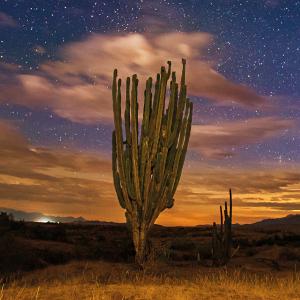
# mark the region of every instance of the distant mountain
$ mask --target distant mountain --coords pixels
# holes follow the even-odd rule
[[[6,212],[13,215],[15,221],[22,220],[29,222],[41,222],[46,223],[48,222],[71,223],[75,222],[76,223],[84,222],[85,224],[94,225],[125,225],[124,223],[110,222],[94,220],[87,220],[82,217],[78,217],[66,216],[68,217],[46,215],[42,213],[38,212],[27,212],[8,208],[0,207],[0,212]],[[241,225],[243,226],[260,227],[275,227],[279,226],[288,227],[295,227],[300,228],[300,214],[292,214],[281,218],[265,219],[251,224],[247,224]],[[199,225],[195,227],[206,227],[211,225]],[[164,226],[157,224],[154,226],[164,227]],[[240,224],[232,224],[235,226],[240,226]]]
[[[76,217],[66,216],[68,217],[54,216],[46,215],[39,212],[27,212],[13,209],[0,207],[0,211],[5,212],[6,212],[13,215],[15,221],[16,220],[23,220],[29,222],[41,222],[45,223],[50,222],[68,223],[77,222],[85,222],[86,220],[82,217]]]
[[[68,217],[56,216],[46,215],[42,213],[38,212],[27,212],[8,208],[0,207],[0,212],[7,212],[8,214],[12,214],[14,218],[14,220],[18,221],[23,220],[27,222],[40,222],[45,223],[49,222],[60,223],[83,223],[83,222],[88,225],[124,225],[124,223],[120,223],[94,220],[86,220],[86,219],[82,217],[78,217],[66,216]]]
[[[281,218],[267,219],[251,224],[248,225],[261,226],[300,226],[300,214],[292,214]]]

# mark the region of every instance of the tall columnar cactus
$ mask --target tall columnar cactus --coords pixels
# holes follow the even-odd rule
[[[212,253],[213,261],[215,265],[223,265],[227,263],[232,256],[231,250],[232,248],[232,192],[230,188],[229,193],[230,199],[229,210],[228,214],[227,201],[225,201],[224,220],[223,219],[223,209],[220,205],[220,228],[219,231],[215,222],[213,223],[212,236]]]
[[[142,123],[139,127],[138,102],[138,77],[134,74],[130,80],[129,76],[126,81],[125,109],[124,114],[124,127],[122,123],[121,105],[122,101],[121,90],[121,79],[117,79],[117,70],[114,70],[113,76],[112,93],[115,129],[112,135],[112,162],[114,183],[118,199],[122,208],[126,210],[125,214],[127,222],[131,229],[136,255],[136,262],[141,266],[145,261],[148,231],[164,208],[172,208],[174,201],[173,197],[179,182],[184,162],[191,130],[193,104],[187,97],[187,87],[185,81],[185,71],[186,61],[182,59],[183,66],[180,87],[176,80],[176,73],[171,71],[171,62],[168,62],[168,69],[161,67],[161,71],[157,75],[153,89],[152,77],[147,78],[144,94],[144,102]],[[168,83],[171,76],[169,97],[167,97]]]

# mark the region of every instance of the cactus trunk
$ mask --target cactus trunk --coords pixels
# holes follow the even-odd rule
[[[147,244],[148,230],[147,230],[144,228],[134,228],[133,231],[133,242],[135,249],[136,252],[135,261],[138,265],[142,266],[145,260],[145,259],[147,252]]]
[[[163,210],[172,207],[174,202],[173,197],[175,193],[180,179],[188,144],[191,129],[193,105],[187,97],[187,89],[185,81],[185,60],[181,60],[183,64],[180,86],[176,81],[176,73],[171,71],[171,62],[168,62],[168,69],[162,66],[161,71],[157,76],[153,89],[151,76],[147,81],[144,96],[143,118],[139,127],[138,110],[139,106],[138,97],[138,80],[137,75],[133,75],[131,79],[127,77],[124,118],[124,126],[122,121],[121,88],[121,79],[117,80],[117,70],[115,70],[113,76],[112,93],[115,129],[112,138],[112,156],[113,178],[117,196],[121,206],[126,210],[125,215],[132,232],[133,241],[136,252],[136,261],[141,266],[145,260],[149,230]],[[170,94],[167,100],[168,81],[171,77]]]

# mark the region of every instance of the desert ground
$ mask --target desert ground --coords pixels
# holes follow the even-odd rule
[[[92,223],[72,224],[52,224],[14,222],[0,226],[0,262],[1,280],[0,299],[136,299],[300,299],[300,226],[290,225],[280,226],[272,224],[250,225],[234,225],[233,238],[234,247],[240,248],[227,266],[219,267],[212,266],[211,255],[211,226],[181,227],[166,227],[155,225],[151,233],[152,253],[144,270],[139,270],[134,263],[134,250],[125,224],[96,224]]]

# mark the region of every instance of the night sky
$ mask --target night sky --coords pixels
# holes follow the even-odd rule
[[[46,214],[82,216],[88,219],[123,221],[123,211],[118,205],[112,182],[111,167],[111,133],[113,129],[110,85],[113,69],[118,67],[121,78],[137,73],[142,86],[148,76],[153,76],[167,60],[172,60],[176,71],[180,71],[181,57],[187,58],[188,93],[194,104],[193,128],[184,170],[178,190],[174,208],[163,213],[157,223],[168,225],[191,225],[209,223],[216,219],[219,205],[227,199],[229,186],[233,189],[235,213],[235,222],[245,223],[265,218],[282,216],[300,212],[300,1],[279,0],[167,1],[62,1],[0,0],[0,207],[42,212]]]

